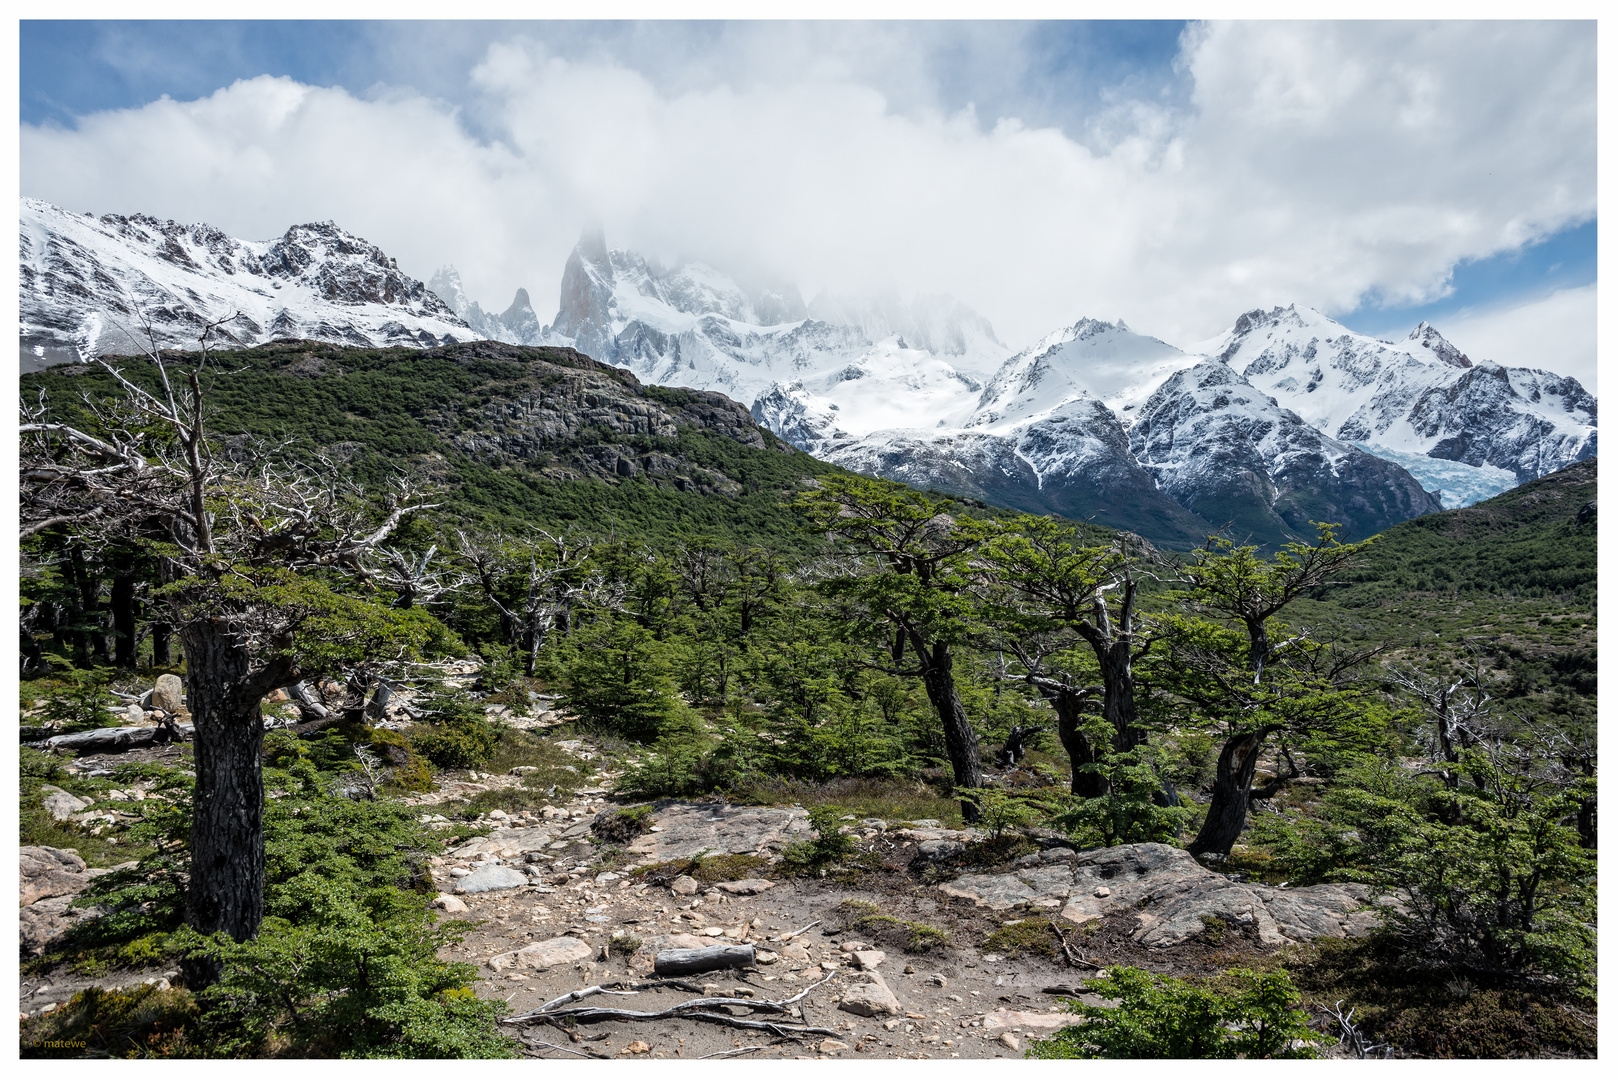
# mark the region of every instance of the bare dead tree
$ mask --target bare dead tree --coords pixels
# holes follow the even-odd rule
[[[210,337],[233,317],[207,322],[198,338],[199,350],[184,360],[162,351],[149,325],[146,376],[104,358],[96,361],[112,378],[121,396],[114,400],[83,399],[88,423],[75,425],[53,417],[44,398],[23,408],[20,456],[22,538],[55,525],[111,537],[156,538],[170,616],[186,655],[189,705],[195,724],[196,779],[185,918],[204,935],[224,931],[240,942],[254,935],[262,918],[264,872],[261,699],[272,689],[319,673],[308,664],[328,664],[345,648],[362,652],[389,637],[358,607],[320,583],[298,576],[298,571],[329,567],[367,577],[366,557],[411,513],[431,506],[408,482],[396,486],[378,523],[357,494],[295,468],[266,460],[262,447],[240,444],[227,450],[208,431],[204,378],[211,364]],[[218,969],[194,960],[187,975],[198,986],[217,978]],[[313,631],[321,647],[312,652],[299,644]]]

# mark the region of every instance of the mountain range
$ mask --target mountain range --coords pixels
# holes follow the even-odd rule
[[[98,353],[135,351],[148,331],[163,345],[192,345],[205,322],[235,310],[244,315],[220,330],[231,345],[297,337],[352,345],[429,347],[476,339],[569,348],[630,371],[645,383],[718,391],[749,408],[754,420],[811,455],[848,468],[1032,512],[1087,518],[1181,548],[1219,528],[1268,546],[1311,531],[1310,521],[1339,521],[1346,537],[1367,536],[1408,518],[1476,501],[1596,454],[1596,402],[1577,380],[1539,370],[1472,361],[1425,322],[1397,343],[1357,334],[1310,308],[1251,310],[1213,340],[1184,350],[1114,323],[1085,318],[1013,354],[986,319],[949,296],[818,296],[806,303],[790,284],[733,277],[698,261],[667,268],[587,231],[566,261],[556,318],[542,325],[524,288],[499,315],[469,299],[454,268],[441,268],[426,285],[406,275],[381,250],[329,223],[295,226],[277,241],[235,241],[207,225],[183,226],[146,217],[88,217],[24,198],[21,233],[21,330],[23,370]]]

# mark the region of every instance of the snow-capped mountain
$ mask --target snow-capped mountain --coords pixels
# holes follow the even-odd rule
[[[1403,342],[1391,343],[1356,334],[1316,311],[1293,307],[1245,313],[1228,332],[1197,348],[1224,363],[1319,430],[1403,464],[1430,489],[1444,492],[1446,507],[1471,503],[1596,454],[1596,401],[1576,379],[1538,370],[1472,361],[1424,321]]]
[[[565,265],[558,312],[546,339],[629,369],[646,382],[719,391],[753,407],[755,416],[789,441],[806,448],[817,439],[855,436],[928,417],[939,419],[970,408],[986,376],[1007,353],[986,320],[950,297],[921,297],[906,306],[894,294],[860,299],[825,295],[806,305],[795,287],[772,282],[742,283],[705,264],[693,262],[669,270],[623,249],[609,249],[599,231],[582,237]]]
[[[480,337],[422,283],[405,275],[380,249],[328,222],[293,226],[279,239],[263,242],[241,241],[205,224],[183,225],[146,216],[78,215],[39,200],[23,198],[20,219],[20,331],[23,371],[100,354],[140,352],[149,346],[143,318],[162,347],[194,348],[204,324],[239,311],[242,316],[216,330],[216,343],[250,345],[278,338],[310,338],[342,344],[430,346]]]
[[[1341,522],[1349,536],[1362,536],[1441,507],[1403,468],[1354,446],[1326,437],[1223,364],[1132,332],[1124,325],[1084,319],[1008,359],[986,385],[975,407],[944,430],[896,430],[816,444],[815,453],[845,467],[964,494],[1035,512],[1053,512],[1134,530],[1158,543],[1184,546],[1221,527],[1268,545],[1290,534],[1309,535],[1311,519]]]
[[[548,328],[539,323],[526,288],[518,288],[510,306],[502,313],[485,312],[479,303],[468,298],[458,271],[451,265],[437,271],[428,283],[429,290],[443,300],[450,309],[482,337],[519,345],[546,345]]]

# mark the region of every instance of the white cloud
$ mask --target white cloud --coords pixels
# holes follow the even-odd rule
[[[1592,393],[1597,393],[1597,287],[1593,285],[1560,290],[1544,298],[1505,309],[1481,312],[1462,312],[1437,324],[1443,335],[1475,361],[1487,360],[1511,366],[1540,368],[1575,377]]]
[[[190,103],[165,102],[83,118],[76,130],[22,127],[22,191],[79,210],[155,213],[262,240],[304,220],[329,218],[381,245],[419,278],[452,261],[485,306],[503,307],[516,285],[528,286],[543,319],[554,302],[564,259],[584,223],[602,221],[612,244],[784,273],[808,291],[894,280],[904,292],[950,291],[985,313],[1014,347],[1086,313],[1116,319],[1169,340],[1202,340],[1251,307],[1294,302],[1344,312],[1371,291],[1394,303],[1438,297],[1455,262],[1508,249],[1595,214],[1595,35],[1592,23],[1251,23],[1193,27],[1179,60],[1194,84],[1188,108],[1126,100],[1095,119],[1086,143],[1060,130],[941,109],[902,25],[862,38],[844,26],[798,41],[769,24],[736,28],[720,56],[736,66],[675,78],[669,62],[650,76],[592,50],[564,58],[520,37],[489,48],[471,78],[479,141],[450,106],[405,89],[366,98],[262,76]]]

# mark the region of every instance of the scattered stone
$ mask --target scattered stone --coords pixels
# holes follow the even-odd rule
[[[798,942],[794,942],[785,946],[781,951],[781,955],[789,960],[801,962],[806,962],[811,958],[806,946]]]
[[[455,891],[459,893],[479,893],[506,889],[527,885],[529,881],[528,876],[515,868],[496,864],[486,864],[457,882]]]
[[[140,705],[131,703],[123,711],[125,723],[131,726],[143,726],[147,721],[145,710]]]
[[[858,966],[863,970],[870,971],[878,967],[885,959],[885,952],[878,950],[859,950],[853,954]]]
[[[825,1038],[816,1046],[820,1053],[833,1053],[850,1049],[849,1044],[830,1038]]]
[[[1098,886],[1094,891],[1094,896],[1098,898],[1106,898],[1110,896],[1110,888],[1103,886]]]
[[[777,963],[780,959],[780,954],[767,950],[759,950],[756,954],[756,962],[760,965],[771,965]]]
[[[591,960],[596,952],[591,946],[574,937],[563,936],[529,944],[520,949],[491,957],[487,962],[491,969],[498,973],[512,967],[530,970],[544,970],[555,966]]]
[[[677,895],[686,896],[695,895],[700,889],[699,883],[693,878],[687,875],[682,875],[674,880],[670,886],[671,891]]]
[[[717,883],[716,887],[720,890],[735,895],[755,895],[775,886],[773,882],[759,878],[750,878],[738,881]]]
[[[447,913],[454,914],[463,913],[469,910],[468,905],[457,897],[450,894],[440,893],[434,898],[434,905]]]
[[[897,1015],[905,1011],[879,972],[869,972],[869,982],[856,984],[845,989],[839,1009],[866,1017]]]
[[[842,952],[851,953],[872,947],[867,943],[855,940],[851,940],[842,943],[839,947]]]
[[[939,973],[935,973],[929,976],[929,980],[934,986],[942,988],[947,987],[948,983],[946,977]]]
[[[639,1039],[631,1041],[619,1052],[637,1055],[650,1052],[650,1046],[645,1042]]]
[[[998,1042],[1014,1051],[1020,1050],[1020,1041],[1017,1036],[1009,1032],[1004,1032],[998,1037]]]

